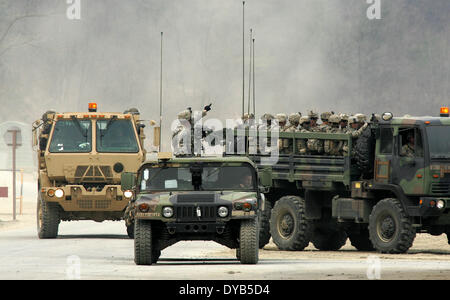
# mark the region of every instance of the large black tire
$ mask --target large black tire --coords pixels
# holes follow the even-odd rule
[[[130,224],[132,225],[126,226],[127,234],[129,238],[134,239],[134,223]]]
[[[272,211],[270,222],[270,231],[273,241],[277,246],[281,250],[297,251],[302,250],[308,246],[311,238],[312,230],[312,224],[305,218],[305,203],[303,199],[297,196],[284,196],[277,201]]]
[[[38,194],[37,209],[37,227],[38,237],[41,239],[49,239],[58,237],[58,232],[60,220],[60,206],[56,203],[50,203],[41,199],[40,191]]]
[[[150,221],[146,220],[137,219],[135,222],[134,244],[135,256],[134,260],[137,265],[150,265],[156,261],[153,257],[155,252],[153,248],[152,237],[152,227]]]
[[[265,202],[265,208],[261,213],[261,215],[259,219],[259,248],[262,249],[263,247],[269,243],[271,237],[270,230],[270,220],[272,207],[271,203],[267,200]]]
[[[323,228],[319,228],[321,227],[315,229],[311,239],[311,241],[316,249],[323,251],[338,251],[341,247],[345,245],[347,239],[347,235],[345,231],[337,229]]]
[[[259,244],[258,239],[259,241],[258,220],[256,219],[250,219],[248,220],[242,220],[240,225],[240,229],[239,248],[240,255],[236,254],[240,257],[241,264],[256,264],[259,259]]]
[[[394,254],[407,252],[412,245],[416,235],[416,231],[410,219],[406,214],[399,200],[392,198],[388,198],[378,202],[376,206],[372,210],[369,220],[369,237],[375,249],[382,253],[389,253]]]
[[[364,178],[371,178],[373,175],[373,164],[375,152],[375,141],[371,130],[369,125],[362,133],[358,138],[354,146],[354,157],[355,163],[358,169],[361,173]]]
[[[369,232],[367,228],[363,228],[365,229],[361,229],[359,233],[354,233],[348,234],[349,240],[350,238],[351,245],[360,251],[374,251],[376,250],[370,240],[369,236]]]

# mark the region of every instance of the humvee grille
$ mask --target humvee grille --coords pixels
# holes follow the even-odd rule
[[[215,221],[216,217],[216,210],[217,212],[216,206],[204,206],[186,205],[176,207],[176,217],[178,222],[202,221]],[[200,218],[197,214],[197,207],[200,208]]]
[[[446,194],[450,193],[450,183],[432,183],[431,188],[431,192],[434,194]]]

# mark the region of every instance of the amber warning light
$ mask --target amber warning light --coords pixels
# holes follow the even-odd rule
[[[97,112],[97,104],[95,103],[89,103],[89,112]]]
[[[440,116],[443,117],[449,117],[449,107],[441,107],[440,112]]]

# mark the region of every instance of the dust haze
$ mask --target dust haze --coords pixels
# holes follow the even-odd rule
[[[163,78],[164,117],[163,128],[164,136],[168,141],[169,127],[177,112],[189,106],[196,110],[213,101],[213,109],[208,116],[223,119],[240,117],[242,101],[242,0],[134,0],[130,1],[108,0],[81,0],[81,20],[69,20],[66,15],[67,0],[0,0],[0,122],[19,121],[30,124],[50,108],[59,111],[85,111],[89,101],[98,102],[100,110],[121,112],[130,107],[137,107],[146,120],[159,118],[160,33],[164,31]],[[362,112],[366,113],[391,111],[395,114],[437,115],[441,105],[449,104],[450,0],[381,0],[381,20],[369,20],[366,14],[369,4],[364,0],[246,0],[245,52],[246,58],[245,84],[248,88],[248,36],[250,28],[254,29],[257,114],[302,111],[312,109],[351,113]]]

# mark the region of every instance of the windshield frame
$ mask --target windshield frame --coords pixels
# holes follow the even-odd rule
[[[141,189],[141,184],[144,170],[147,169],[182,168],[190,169],[193,163],[175,163],[171,164],[163,165],[152,163],[145,164],[139,169],[137,178],[136,189],[137,193],[154,193],[171,192],[169,193],[177,192],[201,192],[224,191],[249,192],[258,192],[258,176],[254,166],[247,162],[229,163],[195,162],[196,166],[200,165],[203,167],[215,168],[220,167],[245,167],[249,169],[251,173],[253,181],[253,188],[223,188],[205,189],[195,190],[193,185],[191,189]]]

